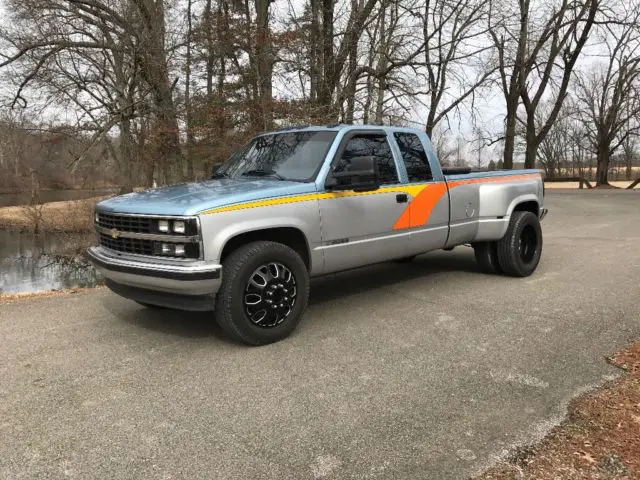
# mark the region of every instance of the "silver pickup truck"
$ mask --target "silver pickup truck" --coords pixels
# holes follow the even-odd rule
[[[385,261],[411,261],[416,255],[471,243],[483,271],[521,277],[530,275],[537,268],[542,248],[541,219],[545,216],[543,179],[539,170],[478,172],[441,168],[427,134],[415,129],[374,126],[337,125],[295,128],[259,135],[217,169],[210,180],[170,186],[111,198],[98,204],[94,215],[99,245],[89,248],[89,257],[114,292],[144,305],[189,310],[213,310],[217,322],[228,335],[247,344],[260,345],[284,339],[298,324],[308,303],[310,278]]]

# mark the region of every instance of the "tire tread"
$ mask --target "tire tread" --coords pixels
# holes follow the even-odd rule
[[[519,277],[529,276],[537,267],[540,258],[542,246],[542,236],[538,218],[534,213],[527,211],[515,211],[512,215],[506,232],[503,238],[497,242],[497,255],[500,267],[504,273],[510,276]],[[536,228],[539,234],[539,242],[537,258],[533,264],[532,268],[524,267],[517,259],[519,244],[519,237],[516,233],[520,231],[522,225],[526,225],[528,222]]]

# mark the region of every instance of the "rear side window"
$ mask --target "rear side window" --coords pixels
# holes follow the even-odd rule
[[[360,134],[350,138],[340,158],[333,169],[334,172],[344,171],[349,169],[352,158],[363,156],[372,156],[376,159],[379,170],[381,184],[394,184],[399,182],[394,158],[387,139],[385,135],[373,134]]]
[[[428,181],[433,179],[428,159],[422,143],[417,135],[409,133],[399,133],[394,133],[395,139],[399,147],[408,175],[410,182]]]

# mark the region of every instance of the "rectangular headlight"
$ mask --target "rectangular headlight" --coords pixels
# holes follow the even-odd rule
[[[176,244],[175,247],[175,255],[178,256],[184,256],[185,254],[185,245],[180,244]]]
[[[177,221],[177,220],[173,222],[173,231],[174,233],[183,234],[186,232],[185,222],[183,221]]]
[[[159,220],[158,225],[158,229],[160,232],[167,233],[169,232],[169,221],[165,220]]]

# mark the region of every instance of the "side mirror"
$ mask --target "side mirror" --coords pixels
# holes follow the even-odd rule
[[[374,156],[362,156],[352,158],[348,169],[343,171],[330,173],[326,183],[326,189],[334,191],[339,191],[352,190],[358,192],[374,191],[380,188],[379,177],[378,164]]]

